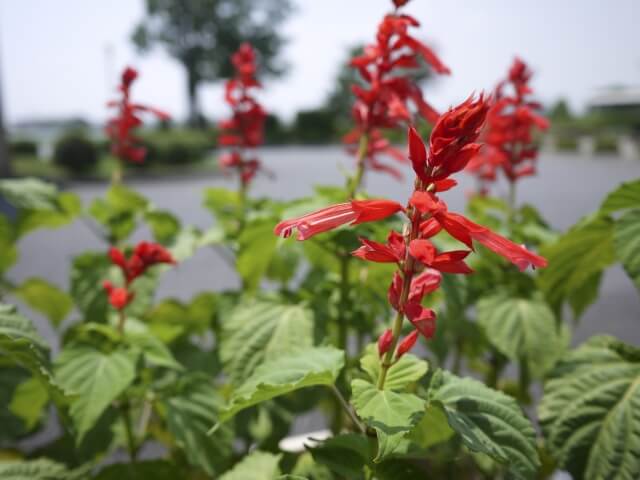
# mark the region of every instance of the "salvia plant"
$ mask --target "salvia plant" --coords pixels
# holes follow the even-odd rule
[[[84,204],[77,195],[36,179],[0,180],[0,192],[9,209],[0,221],[0,479],[308,479],[531,479],[554,478],[635,480],[640,477],[640,349],[610,336],[595,336],[573,347],[572,329],[598,296],[603,272],[619,264],[640,289],[640,180],[630,180],[611,192],[594,212],[563,233],[551,228],[534,206],[518,202],[516,185],[535,173],[539,133],[549,127],[533,97],[531,68],[517,58],[491,95],[475,94],[441,114],[428,104],[414,72],[426,66],[439,75],[450,71],[419,37],[419,21],[403,12],[408,0],[397,0],[380,24],[373,42],[351,62],[361,77],[354,86],[353,127],[344,140],[356,163],[343,186],[317,186],[309,197],[284,201],[250,195],[255,176],[270,170],[257,159],[267,113],[257,100],[260,60],[249,43],[241,45],[231,60],[237,72],[226,84],[224,99],[232,114],[220,124],[221,171],[237,178],[236,188],[207,188],[202,202],[214,217],[206,229],[183,224],[178,213],[162,209],[125,184],[126,164],[144,161],[145,151],[135,134],[145,112],[166,120],[167,114],[130,101],[130,88],[138,73],[130,67],[123,72],[116,116],[106,126],[113,152],[121,162],[105,194]],[[62,287],[37,276],[17,281],[10,270],[18,260],[22,240],[37,231],[64,228],[75,222],[95,235],[98,247],[70,258],[68,285]],[[202,249],[214,249],[236,286],[222,291],[194,290],[191,299],[157,298],[161,276],[187,262]],[[367,173],[378,169],[398,179],[411,170],[403,202],[368,196],[364,189]],[[451,212],[445,198],[465,172],[478,178],[478,191],[469,194],[466,212]],[[318,427],[299,438],[291,434],[310,415]],[[391,145],[387,133],[406,132],[406,149]],[[497,197],[498,178],[510,185],[506,199]],[[386,155],[399,161],[397,167],[380,161]]]

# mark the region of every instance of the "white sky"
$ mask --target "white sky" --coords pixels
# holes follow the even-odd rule
[[[427,87],[424,95],[440,110],[480,89],[490,89],[505,72],[516,53],[533,66],[536,72],[533,84],[541,101],[550,102],[566,96],[574,107],[581,109],[596,88],[614,84],[640,84],[640,0],[413,0],[405,9],[421,21],[420,35],[436,47],[443,61],[452,69],[453,75]],[[158,49],[145,58],[136,53],[129,40],[130,33],[144,12],[144,0],[0,0],[0,44],[5,116],[10,123],[25,119],[82,116],[94,121],[103,121],[105,117],[104,103],[118,70],[129,63],[140,69],[141,77],[134,89],[134,98],[167,110],[175,117],[184,118],[186,111],[185,76],[180,65]],[[351,45],[372,41],[379,22],[391,4],[391,0],[294,0],[298,8],[282,29],[290,41],[282,55],[291,66],[288,76],[267,84],[262,99],[268,109],[289,119],[296,110],[320,106],[331,87],[340,62]],[[201,93],[203,109],[209,115],[220,116],[226,112],[219,87],[206,86]],[[108,49],[112,52],[112,66],[106,61]]]

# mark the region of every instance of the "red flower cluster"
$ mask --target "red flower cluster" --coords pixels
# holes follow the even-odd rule
[[[171,254],[162,246],[158,244],[147,242],[140,242],[135,248],[131,255],[128,259],[121,250],[115,247],[111,247],[108,254],[112,263],[120,268],[125,280],[125,287],[114,287],[110,281],[104,281],[103,286],[108,295],[111,305],[118,310],[124,309],[134,298],[134,294],[129,288],[132,282],[137,278],[145,273],[147,269],[154,265],[162,263],[169,264],[174,264],[176,263]]]
[[[224,169],[233,168],[237,170],[243,185],[248,184],[253,178],[260,167],[260,162],[255,158],[248,159],[243,156],[242,149],[249,148],[254,148],[263,143],[266,114],[261,104],[252,96],[251,89],[262,87],[255,77],[257,69],[255,51],[249,43],[243,43],[238,50],[232,57],[232,62],[236,70],[236,76],[227,81],[225,88],[225,101],[233,110],[232,117],[219,123],[219,127],[222,131],[218,141],[220,145],[234,147],[235,150],[222,155],[219,161],[220,166]]]
[[[135,130],[144,123],[138,114],[145,112],[151,113],[161,120],[166,120],[170,118],[168,114],[152,107],[130,102],[130,89],[132,84],[138,76],[138,71],[128,66],[122,73],[119,89],[121,93],[121,99],[108,102],[108,107],[119,109],[117,115],[108,121],[105,131],[112,144],[111,148],[113,155],[117,156],[121,161],[130,161],[136,163],[142,163],[146,154],[146,149],[139,145],[140,140],[135,135]]]
[[[357,146],[362,136],[367,136],[369,144],[363,158],[368,167],[389,173],[395,177],[401,178],[400,172],[394,167],[380,163],[375,155],[386,154],[401,162],[405,160],[404,155],[392,147],[383,139],[379,129],[386,128],[395,128],[403,124],[412,124],[412,114],[409,107],[411,101],[420,116],[433,123],[437,120],[438,114],[424,99],[420,88],[407,73],[408,70],[419,68],[421,58],[439,74],[450,74],[449,70],[440,60],[431,49],[411,35],[408,31],[413,27],[418,27],[419,23],[416,19],[406,14],[399,13],[397,9],[406,4],[409,0],[393,0],[397,10],[385,16],[378,29],[375,43],[365,47],[363,55],[351,59],[351,66],[357,68],[367,88],[355,83],[352,87],[356,100],[352,110],[356,127],[342,139],[351,146],[350,153],[354,154],[360,150]]]
[[[402,234],[391,230],[385,244],[362,238],[362,246],[353,252],[354,256],[373,262],[396,263],[398,268],[389,287],[388,296],[391,306],[401,315],[407,317],[416,330],[399,344],[395,354],[397,359],[412,347],[419,331],[425,338],[431,338],[435,331],[435,312],[420,305],[423,297],[439,288],[442,273],[467,274],[473,272],[464,261],[474,248],[474,240],[502,256],[523,270],[529,265],[546,267],[545,259],[459,214],[449,212],[446,203],[438,197],[439,193],[455,186],[456,182],[449,176],[464,169],[481,145],[476,143],[489,108],[488,102],[482,95],[477,99],[470,98],[441,116],[433,129],[428,152],[414,128],[409,128],[409,154],[416,176],[415,188],[406,208],[395,202],[387,200],[365,200],[336,205],[295,219],[281,222],[274,228],[277,235],[289,236],[294,228],[298,228],[298,240],[304,240],[316,234],[347,224],[354,225],[360,223],[379,220],[401,211],[405,213],[409,221]],[[439,252],[430,239],[443,230],[470,249]],[[397,332],[385,331],[378,341],[379,352],[390,356],[398,343]]]
[[[498,84],[495,94],[495,101],[488,113],[484,137],[485,145],[469,164],[468,168],[481,182],[481,193],[487,193],[487,184],[496,180],[498,171],[502,170],[509,182],[513,183],[522,177],[532,175],[536,172],[537,147],[533,142],[533,132],[537,129],[543,131],[549,127],[549,122],[538,113],[541,108],[540,104],[526,99],[533,92],[528,84],[532,73],[524,62],[516,58],[509,72],[508,78]],[[510,87],[512,94],[505,94],[505,89]]]

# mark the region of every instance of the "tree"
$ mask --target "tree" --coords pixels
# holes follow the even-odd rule
[[[200,123],[201,115],[198,100],[198,88],[202,83],[230,77],[233,71],[230,61],[231,55],[244,40],[250,42],[260,54],[260,68],[264,74],[279,75],[285,70],[277,56],[285,41],[277,29],[291,11],[290,0],[146,0],[147,17],[136,27],[132,37],[134,43],[143,53],[160,44],[185,67],[187,75],[187,88],[189,103],[189,120],[192,125]]]

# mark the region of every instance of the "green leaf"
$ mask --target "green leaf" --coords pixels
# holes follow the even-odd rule
[[[82,206],[80,198],[76,194],[69,192],[62,192],[57,195],[56,202],[57,206],[55,210],[21,210],[17,220],[16,231],[16,235],[19,237],[35,229],[42,228],[58,228],[72,222],[82,212]]]
[[[280,304],[266,301],[257,301],[247,304],[241,304],[222,320],[222,337],[220,353],[224,368],[233,383],[237,384],[247,379],[259,365],[282,354],[300,348],[311,347],[313,339],[313,313],[305,306]]]
[[[43,418],[49,399],[49,394],[45,385],[35,377],[31,377],[18,385],[13,394],[9,409],[15,415],[23,420],[27,429],[30,430]]]
[[[353,433],[348,433],[329,438],[316,447],[308,448],[315,462],[325,465],[332,471],[344,478],[361,478],[364,466],[368,464],[372,454],[369,439],[364,435]]]
[[[116,350],[109,353],[105,353],[86,346],[71,346],[62,350],[55,363],[56,380],[69,392],[77,395],[71,403],[70,412],[77,429],[77,443],[79,444],[84,436],[95,424],[101,415],[109,406],[135,379],[136,354],[130,351]]]
[[[420,421],[407,437],[412,443],[424,449],[426,449],[448,440],[455,435],[455,431],[450,426],[443,408],[436,403],[428,404],[425,414]]]
[[[410,385],[421,379],[428,372],[428,365],[426,361],[420,359],[412,354],[405,354],[394,364],[389,368],[385,380],[384,389],[401,391],[406,389]],[[360,361],[361,368],[368,374],[373,384],[376,384],[380,373],[380,360],[377,350],[377,346],[372,344],[367,347]]]
[[[638,208],[640,205],[640,179],[629,182],[624,182],[615,190],[607,196],[601,207],[601,212],[607,214],[622,210],[629,208]]]
[[[615,252],[617,257],[621,262],[626,272],[630,276],[636,287],[640,290],[640,208],[626,212],[620,219],[616,221],[614,229],[614,238]],[[640,206],[640,199],[636,205]]]
[[[31,307],[36,310],[44,314],[51,322],[56,327],[65,319],[73,307],[73,302],[70,296],[56,286],[51,284],[43,279],[37,278],[30,278],[25,281],[15,290],[15,294]]]
[[[0,477],[4,480],[70,480],[69,472],[64,465],[48,459],[43,458],[38,460],[22,461],[0,462]]]
[[[164,460],[150,460],[148,461],[139,461],[133,464],[129,463],[123,464],[115,464],[109,465],[102,469],[95,478],[95,480],[158,480],[174,480],[182,478],[186,478],[183,473],[176,465]]]
[[[506,464],[513,477],[519,479],[534,479],[540,464],[537,451],[535,430],[514,399],[501,392],[491,389],[480,382],[469,378],[462,379],[448,372],[439,371],[432,380],[432,385],[429,392],[430,403],[441,406],[444,410],[450,426],[460,435],[463,442],[470,450],[485,453],[499,462]]]
[[[483,328],[490,343],[503,354],[513,361],[519,361],[526,360],[534,376],[542,376],[552,367],[567,347],[566,337],[557,325],[555,317],[548,305],[542,299],[528,299],[511,297],[501,293],[480,299],[477,305],[478,321]]]
[[[419,422],[425,411],[425,401],[414,395],[406,393],[399,393],[388,390],[379,390],[372,384],[363,380],[357,379],[351,382],[352,394],[351,402],[357,413],[368,426],[375,429],[378,437],[378,451],[374,461],[378,462],[392,454],[397,452],[403,441],[404,436]]]
[[[273,232],[274,221],[271,219],[260,219],[260,220],[252,222],[245,226],[239,238],[239,253],[237,259],[237,269],[246,287],[251,291],[255,291],[260,284],[261,279],[265,274],[273,258],[279,239]]]
[[[54,184],[49,183],[33,178],[24,178],[22,179],[10,179],[0,180],[0,194],[10,203],[16,208],[24,210],[49,210],[54,211],[58,209],[57,200],[58,191]]]
[[[192,465],[200,467],[211,476],[220,472],[228,467],[233,451],[233,432],[228,426],[224,426],[213,435],[209,436],[207,432],[211,425],[218,421],[218,411],[223,407],[223,399],[205,376],[192,374],[181,381],[181,385],[176,394],[165,400],[166,418],[168,430],[173,436],[177,445],[183,450],[188,460]]]
[[[35,328],[30,320],[18,313],[14,306],[6,304],[0,304],[0,338],[4,337],[9,340],[24,340],[42,349],[48,350],[48,345]]]
[[[145,212],[144,216],[145,220],[149,225],[155,240],[166,245],[177,236],[180,229],[180,221],[170,212],[163,210],[152,210]]]
[[[65,393],[54,379],[51,373],[48,356],[48,346],[44,339],[38,334],[30,320],[18,313],[13,305],[0,304],[0,352],[8,357],[11,362],[24,368],[31,372],[46,388],[49,396],[57,406],[63,421],[68,422],[64,409],[67,399]]]
[[[220,421],[226,421],[240,411],[249,407],[278,396],[306,387],[318,385],[333,385],[340,371],[344,365],[344,352],[332,347],[310,347],[285,354],[275,359],[262,363],[246,381],[234,391],[228,406],[220,413]]]
[[[575,317],[579,317],[584,311],[586,307],[595,301],[600,277],[603,270],[611,265],[615,260],[613,237],[613,220],[607,217],[592,217],[584,220],[560,237],[557,242],[542,249],[542,255],[548,259],[548,267],[542,270],[538,278],[540,286],[553,308],[559,312],[564,302],[569,302],[573,308]]]
[[[557,459],[561,467],[571,472],[574,477],[589,480],[603,479],[632,480],[640,477],[640,350],[626,345],[611,337],[597,336],[566,355],[552,373],[551,378],[545,385],[544,395],[538,409],[549,452]]]
[[[15,242],[13,226],[7,217],[3,215],[0,215],[0,273],[6,272],[10,267],[14,265],[18,258],[18,250]]]
[[[174,357],[170,350],[157,338],[145,328],[140,331],[131,332],[126,328],[126,341],[141,353],[149,364],[176,370],[184,370],[184,368]],[[127,327],[132,323],[130,318],[127,322]]]
[[[218,480],[274,480],[280,476],[279,463],[282,456],[259,451],[255,451],[244,457],[244,459],[234,466],[234,468],[220,476]]]
[[[116,243],[125,239],[135,230],[137,217],[143,214],[149,205],[149,202],[142,196],[136,192],[122,185],[113,185],[107,191],[104,198],[95,198],[89,208],[89,213],[103,226],[107,229],[110,241]]]

